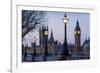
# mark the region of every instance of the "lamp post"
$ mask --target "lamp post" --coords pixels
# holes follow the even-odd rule
[[[64,33],[65,31],[64,38],[64,44],[63,48],[64,46],[61,59],[63,60],[67,60],[66,59],[68,55],[67,42],[67,38],[66,29],[67,31],[66,24],[67,24],[69,20],[67,16],[65,15],[67,14],[65,14],[63,19],[62,19],[64,23]]]
[[[36,56],[36,38],[34,36],[33,42],[34,40],[34,45],[33,43],[34,49],[34,56]]]
[[[32,55],[32,61],[35,61],[36,51],[36,39],[35,36],[33,40],[34,42],[33,41],[32,46],[34,50],[33,49],[34,53]]]
[[[46,29],[44,33],[45,37],[45,48],[44,55],[44,59],[42,60],[46,61],[47,60],[48,50],[48,40],[47,42],[48,38],[48,31]]]
[[[27,53],[27,51],[28,45],[25,46],[24,57],[24,61],[26,61]]]

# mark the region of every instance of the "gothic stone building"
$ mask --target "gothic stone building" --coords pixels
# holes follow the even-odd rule
[[[75,39],[75,52],[79,52],[80,51],[81,43],[81,31],[78,20],[77,19],[76,26],[74,31]]]
[[[43,26],[39,28],[39,44],[40,45],[36,46],[36,53],[39,54],[44,54],[44,53],[46,42],[45,41],[47,37],[47,46],[48,50],[47,48],[48,54],[50,54],[54,55],[56,53],[57,49],[57,44],[58,42],[54,40],[52,29],[51,31],[50,38],[48,38],[48,34],[46,38],[44,33],[46,32],[44,31],[47,31],[49,35],[48,26],[46,27],[47,26]]]

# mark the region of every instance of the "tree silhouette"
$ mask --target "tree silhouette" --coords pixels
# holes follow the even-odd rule
[[[37,11],[27,10],[22,10],[22,38],[27,34],[34,29],[36,29],[38,25],[42,25],[43,22],[44,24],[44,20],[45,12],[41,11]]]

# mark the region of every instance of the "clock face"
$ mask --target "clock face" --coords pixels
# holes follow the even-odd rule
[[[74,31],[75,34],[80,34],[80,31]]]
[[[45,35],[48,35],[48,31],[45,31]]]
[[[78,31],[78,34],[80,34],[80,31]]]

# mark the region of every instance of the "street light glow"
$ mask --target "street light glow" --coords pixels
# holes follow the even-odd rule
[[[69,20],[68,18],[69,17],[65,15],[67,14],[65,14],[63,19],[62,19],[65,25],[66,24],[67,24]]]

